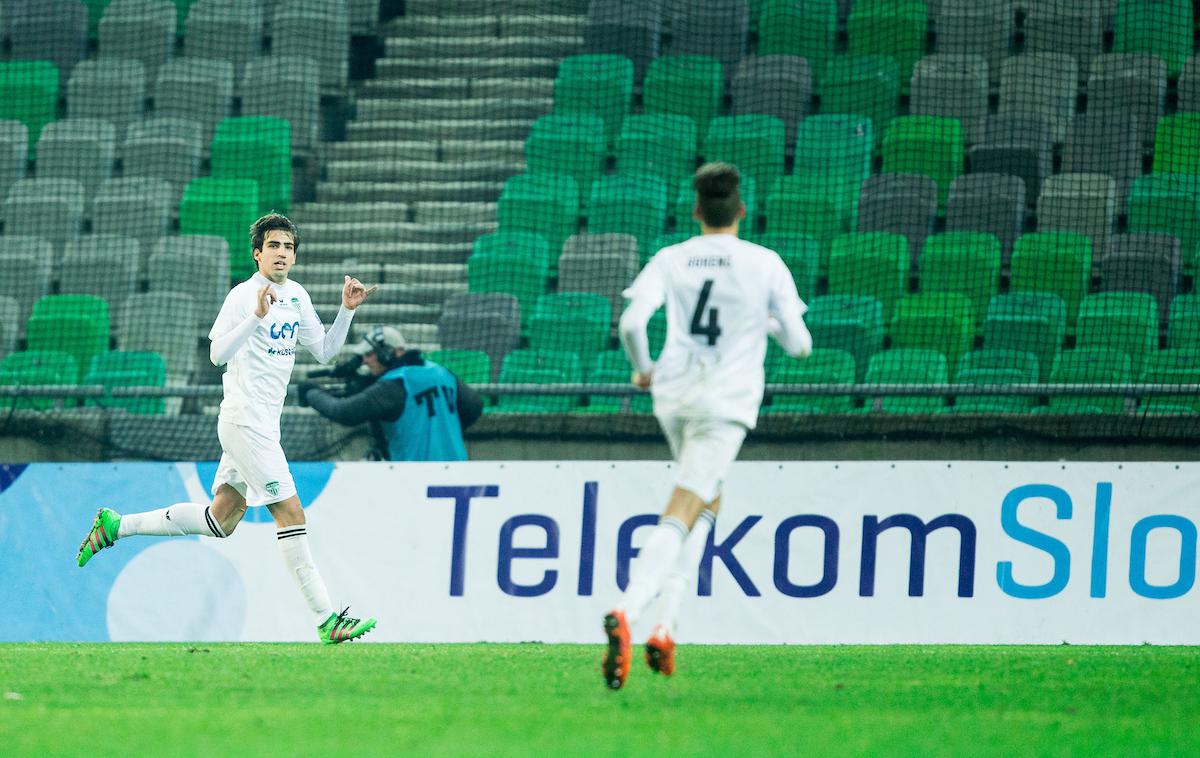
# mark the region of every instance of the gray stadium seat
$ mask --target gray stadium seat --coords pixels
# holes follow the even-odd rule
[[[612,307],[611,316],[614,324],[619,318],[625,302],[622,293],[637,275],[639,265],[638,244],[636,237],[626,234],[611,233],[607,234],[579,234],[571,236],[565,243],[558,261],[558,292],[595,292],[608,298]]]
[[[1044,183],[1037,201],[1038,231],[1066,230],[1078,232],[1090,237],[1094,259],[1103,255],[1113,231],[1117,215],[1118,194],[1115,180],[1107,175],[1090,173],[1066,173],[1048,177]]]
[[[154,242],[146,269],[150,292],[169,292],[179,289],[181,281],[186,283],[196,305],[197,325],[207,333],[231,287],[230,266],[228,243],[224,238],[212,236],[188,235],[184,236],[164,236]]]
[[[171,0],[112,0],[105,10],[98,27],[98,45],[100,58],[135,59],[142,63],[147,81],[154,81],[161,66],[172,57],[175,45],[176,27],[176,6]]]
[[[11,44],[11,58],[15,60],[49,60],[59,69],[60,87],[67,83],[75,65],[85,57],[88,38],[88,9],[81,0],[7,0],[3,10]]]
[[[285,45],[277,49],[299,51],[318,60],[320,65],[320,84],[323,89],[329,88],[341,91],[346,87],[348,79],[350,36],[349,31],[349,16],[345,0],[329,0],[319,9],[311,7],[282,5],[276,9],[272,22],[272,40],[286,40]]]
[[[930,115],[957,118],[962,124],[965,143],[970,144],[982,139],[988,110],[989,81],[987,60],[977,54],[939,54],[923,57],[915,65],[910,91],[910,109],[913,115]]]
[[[112,235],[87,235],[67,243],[58,274],[60,292],[66,294],[90,294],[102,297],[114,306],[136,291],[138,266],[140,259],[139,245],[136,239]]]
[[[1006,59],[1002,64],[998,114],[1002,116],[1041,119],[1048,125],[1052,142],[1061,142],[1065,137],[1075,112],[1080,68],[1073,57],[1058,53],[1025,53]]]
[[[1023,231],[1026,202],[1026,185],[1019,177],[996,174],[969,174],[957,178],[951,185],[946,205],[946,231],[973,231],[989,233],[997,237],[1001,244],[1004,265],[1007,265],[1014,243]]]
[[[200,332],[197,327],[196,304],[189,291],[134,293],[127,297],[119,312],[118,348],[124,351],[156,351],[165,359],[169,384],[185,381],[197,369]]]
[[[1032,199],[1037,197],[1042,180],[1052,172],[1052,141],[1050,128],[1040,119],[1028,117],[1013,117],[1002,115],[991,115],[985,122],[984,139],[967,150],[972,173],[1003,173],[1021,177],[1026,185],[1026,198]]]
[[[651,60],[659,56],[663,15],[663,0],[590,0],[585,22],[584,39],[585,51],[591,53],[612,53],[626,56],[634,63],[635,81],[641,81]]]
[[[110,179],[98,191],[93,204],[92,231],[97,234],[123,235],[138,240],[143,256],[148,256],[152,244],[168,232],[172,207],[174,203],[174,191],[169,181],[161,179],[138,177]]]
[[[0,359],[15,351],[17,342],[18,330],[18,322],[21,306],[15,298],[0,294]]]
[[[1137,119],[1130,115],[1085,113],[1078,115],[1073,123],[1063,147],[1062,168],[1063,172],[1102,173],[1111,176],[1117,181],[1118,198],[1126,197],[1133,180],[1142,173],[1142,152]]]
[[[175,117],[199,122],[202,128],[201,135],[202,145],[206,147],[211,142],[216,125],[222,120],[232,115],[234,78],[232,62],[185,57],[170,62],[163,66],[156,81],[154,99],[154,115]]]
[[[1200,111],[1200,56],[1192,56],[1187,59],[1182,72],[1177,82],[1178,110],[1182,112],[1195,112]]]
[[[1088,71],[1092,57],[1102,52],[1104,41],[1104,20],[1101,0],[1023,0],[1020,4],[1025,7],[1024,30],[1024,50],[1031,52],[1061,53],[1073,56],[1078,62],[1080,71]]]
[[[749,33],[750,11],[747,0],[666,0],[665,11],[665,21],[669,29],[671,42],[668,53],[674,55],[707,55],[720,61],[724,70],[731,72],[746,53],[747,38]]]
[[[0,237],[0,270],[5,273],[0,279],[0,295],[11,297],[19,304],[18,319],[22,330],[30,314],[34,302],[50,292],[52,269],[54,261],[53,245],[47,240],[35,237],[6,234]]]
[[[940,54],[974,54],[982,56],[987,62],[993,76],[998,77],[1001,63],[1009,54],[1014,25],[1014,3],[1010,0],[993,0],[987,3],[976,0],[942,0],[937,7],[930,7],[930,13],[936,32],[936,51]]]
[[[5,226],[5,235],[20,235],[46,238],[54,245],[56,254],[61,252],[66,242],[78,237],[81,232],[85,197],[83,185],[76,179],[23,178],[12,185],[4,202],[3,215]]]
[[[493,382],[498,378],[501,365],[505,356],[519,345],[520,337],[520,308],[515,296],[504,293],[457,293],[446,299],[438,325],[438,339],[441,349],[467,349],[485,351],[491,359]]]
[[[1128,115],[1136,117],[1139,128],[1139,139],[1144,145],[1153,141],[1153,125],[1164,112],[1167,92],[1167,65],[1159,56],[1140,54],[1107,54],[1094,57],[1087,85],[1087,113],[1109,118]]]
[[[85,212],[100,185],[112,176],[116,146],[116,130],[111,122],[95,119],[66,119],[49,123],[42,131],[37,143],[36,173],[39,178],[74,179],[81,183],[85,192]]]
[[[0,121],[0,197],[6,196],[13,183],[26,177],[28,160],[28,128],[23,122],[14,120]]]
[[[190,9],[186,21],[186,32],[184,40],[184,54],[190,57],[227,61],[233,64],[235,85],[241,83],[246,66],[261,55],[264,32],[264,14],[261,5],[253,0],[198,0]],[[255,100],[260,99],[265,93],[257,92],[251,97]],[[290,40],[284,49],[293,50]]]
[[[139,61],[112,58],[85,60],[76,67],[68,83],[67,92],[67,114],[73,119],[101,119],[114,124],[118,145],[124,142],[128,124],[141,119],[144,113],[146,96],[146,78],[143,65]]]
[[[1139,234],[1116,235],[1112,238],[1108,252],[1099,260],[1100,291],[1105,292],[1131,291],[1148,293],[1154,296],[1158,304],[1161,324],[1166,324],[1172,299],[1180,292],[1182,281],[1182,258],[1179,239],[1165,234]]]
[[[902,234],[907,238],[912,264],[916,262],[927,236],[933,233],[937,218],[938,204],[938,188],[935,180],[927,176],[910,174],[886,173],[870,176],[861,184],[857,232],[890,232]]]
[[[320,118],[319,103],[319,64],[315,59],[291,55],[274,55],[255,59],[247,63],[241,91],[247,93],[272,93],[268,96],[242,97],[242,116],[268,115],[287,119],[291,125],[291,142],[293,150],[313,148],[317,143]]]
[[[749,56],[740,63],[733,78],[731,90],[734,114],[765,114],[781,119],[786,127],[786,143],[790,148],[795,142],[798,126],[810,110],[813,84],[811,70],[807,60],[799,56],[781,55]]]
[[[197,121],[171,117],[156,117],[131,125],[123,149],[123,173],[125,177],[162,179],[169,182],[173,191],[172,205],[177,205],[187,184],[199,173],[202,156],[202,134],[204,127]]]

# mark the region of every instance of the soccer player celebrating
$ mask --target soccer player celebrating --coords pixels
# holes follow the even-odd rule
[[[661,592],[660,615],[645,646],[647,663],[652,670],[669,676],[674,670],[673,628],[682,597],[694,579],[719,507],[722,481],[736,457],[747,431],[755,426],[764,388],[764,363],[768,333],[793,357],[804,357],[811,353],[812,339],[801,318],[807,307],[800,299],[788,268],[774,251],[738,239],[737,231],[746,209],[739,196],[740,176],[735,166],[709,162],[695,174],[696,207],[692,216],[701,223],[701,235],[658,251],[624,294],[631,300],[618,325],[622,343],[634,369],[632,384],[652,392],[655,415],[662,427],[677,466],[676,483],[665,511],[636,558],[627,590],[602,623],[609,643],[601,666],[606,684],[616,690],[625,684],[630,665],[630,627]],[[666,303],[667,338],[657,364],[651,361],[646,329],[650,317]]]
[[[99,551],[113,545],[116,540],[135,535],[176,536],[199,534],[223,539],[232,534],[250,506],[266,506],[276,523],[278,543],[288,572],[293,576],[317,622],[319,639],[330,645],[360,637],[376,625],[375,618],[358,619],[347,616],[348,608],[335,614],[325,585],[314,564],[307,541],[306,520],[280,441],[279,420],[299,342],[322,364],[334,358],[344,344],[356,308],[377,288],[366,288],[356,278],[345,277],[341,306],[327,333],[304,287],[288,278],[299,244],[297,229],[287,217],[271,213],[257,220],[249,231],[257,273],[230,291],[209,333],[211,360],[215,366],[230,365],[223,377],[224,395],[219,414],[218,434],[223,452],[213,484],[211,505],[184,502],[150,512],[121,515],[109,508],[101,508],[76,557],[81,568]]]

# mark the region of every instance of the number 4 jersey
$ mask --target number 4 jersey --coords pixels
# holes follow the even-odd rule
[[[768,334],[774,334],[787,353],[800,358],[811,351],[811,338],[801,319],[807,307],[799,297],[789,270],[774,251],[742,240],[731,234],[706,234],[662,249],[654,256],[623,295],[631,301],[620,322],[621,338],[631,361],[640,372],[651,373],[655,412],[659,417],[720,418],[737,421],[752,429],[755,425],[764,389],[764,364]],[[651,315],[665,304],[668,334],[657,362],[651,363],[646,328]]]

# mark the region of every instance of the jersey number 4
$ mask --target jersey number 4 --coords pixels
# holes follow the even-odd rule
[[[714,346],[722,332],[718,324],[718,311],[717,307],[707,308],[707,324],[702,324],[708,302],[710,297],[713,284],[713,280],[709,279],[704,281],[697,304],[691,319],[690,334],[706,337],[708,346]]]

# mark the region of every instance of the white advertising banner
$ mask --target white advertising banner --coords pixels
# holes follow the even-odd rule
[[[1066,464],[963,462],[762,463],[737,462],[725,486],[723,505],[693,594],[684,603],[677,637],[684,643],[1200,643],[1200,590],[1196,589],[1199,464]],[[379,617],[372,641],[498,641],[597,642],[602,614],[613,605],[628,576],[629,563],[673,488],[670,465],[656,462],[477,463],[450,464],[296,464],[302,497],[307,466],[322,467],[306,501],[311,548],[336,604],[352,604],[351,615]],[[260,513],[225,540],[132,538],[101,554],[81,572],[98,571],[111,559],[103,638],[118,640],[314,640],[313,622],[277,553],[274,525]],[[165,491],[146,509],[185,499],[203,502],[212,464],[167,464],[187,497]],[[100,477],[88,487],[101,492],[112,477],[132,477],[122,466],[71,466],[71,478]],[[648,633],[650,617],[634,633]]]

